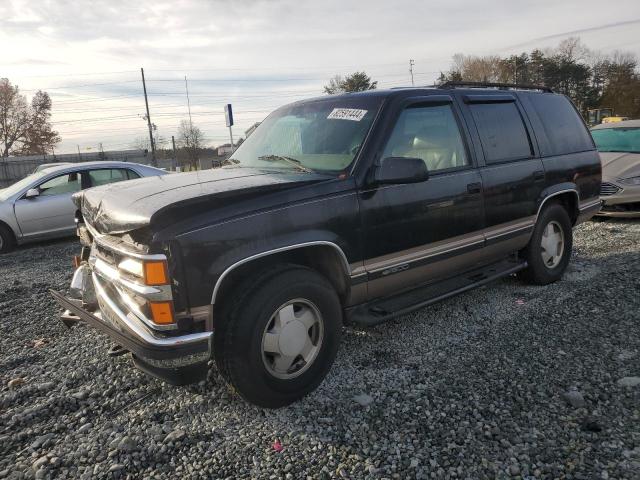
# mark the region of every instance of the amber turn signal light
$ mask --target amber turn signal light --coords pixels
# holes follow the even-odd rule
[[[174,323],[173,309],[172,302],[149,302],[149,306],[153,322],[160,325],[164,325]]]
[[[144,281],[146,285],[154,286],[157,285],[165,285],[169,283],[168,277],[167,266],[165,261],[144,261]]]

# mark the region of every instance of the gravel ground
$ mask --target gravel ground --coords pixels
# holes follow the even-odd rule
[[[610,221],[583,224],[575,232],[575,255],[564,281],[545,287],[529,287],[511,277],[371,329],[347,329],[339,356],[328,378],[315,393],[288,408],[272,411],[249,406],[231,393],[213,367],[206,383],[188,387],[171,387],[135,371],[127,357],[108,358],[109,341],[86,326],[66,330],[57,319],[58,310],[47,292],[48,288],[66,289],[71,276],[70,258],[78,249],[72,240],[28,247],[0,257],[0,478],[470,478],[575,478],[640,478],[640,338],[640,222]]]

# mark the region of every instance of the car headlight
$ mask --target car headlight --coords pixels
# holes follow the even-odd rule
[[[640,185],[640,176],[634,176],[636,177],[632,177],[621,179],[620,182],[629,185]]]
[[[165,260],[146,260],[142,261],[131,258],[126,258],[119,263],[118,268],[123,271],[142,279],[144,284],[152,286],[166,285],[170,284],[167,265]]]

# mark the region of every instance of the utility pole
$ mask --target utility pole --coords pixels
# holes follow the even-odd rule
[[[151,121],[150,117],[148,101],[146,87],[144,72],[144,68],[141,68],[142,79],[144,95],[146,108],[146,114],[148,125],[150,141],[152,153],[152,166],[157,166],[156,156],[155,151],[155,146]]]
[[[173,163],[174,171],[177,167],[177,155],[176,150],[175,139],[173,135],[172,136],[173,155]]]
[[[190,127],[191,131],[193,129],[191,113],[190,106],[190,101],[188,87],[186,74],[185,77],[185,85],[186,93],[188,104],[188,110],[190,123]]]
[[[80,152],[80,148],[78,144],[77,145],[78,155],[79,161],[82,161],[81,153]]]
[[[412,86],[414,86],[414,82],[413,67],[415,63],[413,59],[410,59],[409,62],[409,70],[411,77],[411,82]]]

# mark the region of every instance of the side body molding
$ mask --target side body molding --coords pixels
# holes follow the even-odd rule
[[[351,269],[344,251],[335,243],[327,241],[309,241],[311,242],[306,242],[282,247],[255,254],[238,261],[226,268],[218,278],[214,287],[211,300],[211,304],[215,304],[217,294],[226,276],[240,266],[260,258],[286,251],[312,246],[328,246],[334,248],[338,253],[343,265],[345,274],[351,277]]]

